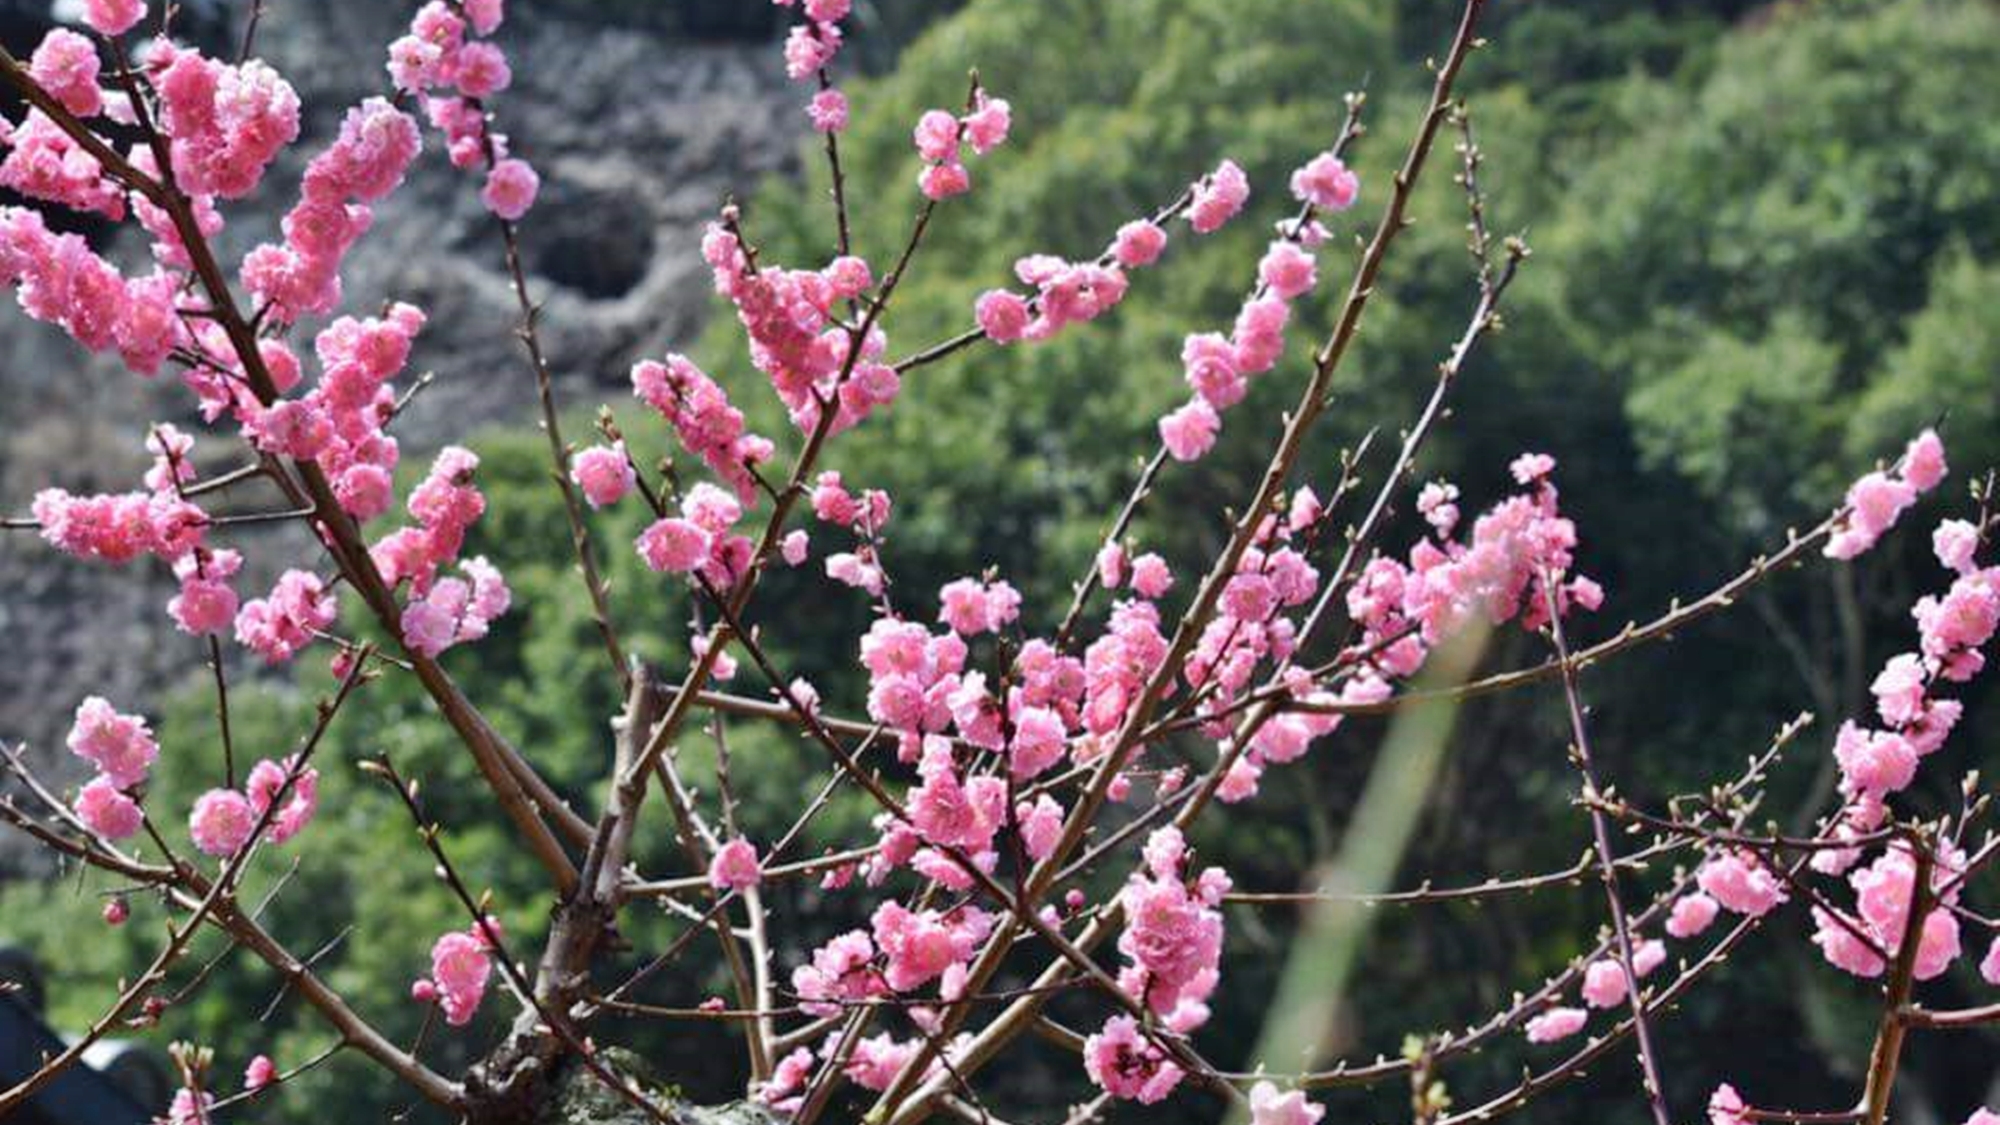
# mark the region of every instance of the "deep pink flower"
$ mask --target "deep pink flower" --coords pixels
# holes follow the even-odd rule
[[[572,462],[571,476],[593,508],[602,508],[621,500],[636,484],[636,474],[626,454],[623,441],[610,446],[594,445],[577,453]]]
[[[714,855],[708,875],[711,886],[719,890],[738,890],[756,886],[762,879],[762,866],[755,847],[742,837],[728,840]]]
[[[196,845],[205,854],[215,857],[230,856],[247,843],[257,822],[257,815],[248,799],[236,791],[225,789],[212,789],[198,798],[191,813],[189,822],[190,834]]]
[[[1113,255],[1120,264],[1128,268],[1138,268],[1153,264],[1160,256],[1168,241],[1167,233],[1161,226],[1149,220],[1135,220],[1122,225],[1117,232],[1113,247]]]
[[[98,776],[81,788],[75,804],[75,813],[91,831],[107,839],[116,841],[128,838],[137,833],[142,825],[142,813],[138,805],[108,777]]]
[[[517,158],[509,158],[497,162],[489,173],[481,194],[482,201],[491,212],[505,221],[511,222],[520,220],[534,203],[540,184],[540,177],[529,164]]]
[[[1331,152],[1323,152],[1292,173],[1289,186],[1295,197],[1322,210],[1336,212],[1348,209],[1355,202],[1359,188],[1358,176]]]

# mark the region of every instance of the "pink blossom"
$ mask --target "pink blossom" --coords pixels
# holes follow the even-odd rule
[[[940,590],[940,620],[962,636],[971,636],[990,631],[998,631],[1018,616],[1020,597],[1011,585],[1003,581],[988,583],[970,578],[962,578],[949,583]]]
[[[582,490],[586,499],[593,508],[601,508],[615,503],[626,495],[636,484],[636,474],[626,454],[623,441],[618,441],[611,446],[595,445],[579,452],[572,461],[571,478]]]
[[[1788,898],[1780,881],[1756,856],[1746,852],[1727,851],[1712,854],[1698,871],[1698,882],[1702,890],[1719,904],[1733,912],[1757,918]]]
[[[1982,1107],[1974,1110],[1971,1116],[1965,1121],[1963,1125],[2000,1125],[2000,1115]]]
[[[511,82],[512,75],[504,53],[494,44],[482,42],[466,43],[454,56],[454,78],[459,91],[468,98],[485,99],[505,89]]]
[[[638,538],[638,552],[650,568],[658,572],[687,573],[696,569],[706,561],[711,546],[708,533],[691,521],[683,518],[668,517],[655,522]]]
[[[87,24],[104,35],[116,37],[123,34],[144,18],[146,10],[145,0],[84,0],[84,19]]]
[[[1290,180],[1290,188],[1296,198],[1322,210],[1335,212],[1347,210],[1355,202],[1359,188],[1358,177],[1331,151],[1317,155],[1305,165],[1294,171]]]
[[[1834,749],[1847,792],[1883,795],[1899,791],[1912,783],[1917,767],[1917,753],[1907,740],[1893,733],[1866,731],[1847,721],[1839,731]]]
[[[490,171],[481,193],[481,199],[488,210],[503,220],[513,222],[522,218],[534,203],[540,184],[540,177],[528,163],[517,158],[508,158],[497,162]]]
[[[840,49],[843,34],[832,21],[796,25],[792,28],[784,45],[787,76],[796,81],[809,77],[829,64]]]
[[[807,112],[814,129],[824,133],[839,133],[846,130],[850,114],[848,98],[838,89],[829,88],[817,92],[808,104]]]
[[[1570,1037],[1582,1029],[1589,1017],[1584,1009],[1569,1007],[1554,1007],[1529,1020],[1525,1026],[1526,1037],[1530,1043],[1549,1043]]]
[[[286,662],[313,640],[315,634],[331,626],[338,607],[315,574],[301,570],[290,570],[283,575],[269,597],[246,602],[238,612],[235,625],[237,639],[273,663]]]
[[[1022,707],[1014,717],[1014,736],[1009,746],[1010,770],[1017,779],[1032,778],[1060,761],[1066,750],[1064,724],[1059,714],[1047,707]]]
[[[1697,892],[1681,897],[1675,901],[1665,928],[1667,933],[1675,938],[1688,939],[1698,935],[1707,929],[1717,915],[1719,904],[1707,894]]]
[[[787,533],[780,545],[781,556],[788,565],[795,567],[802,564],[808,556],[809,548],[809,538],[807,532],[801,529]]]
[[[129,906],[123,895],[108,898],[102,909],[101,914],[103,921],[110,926],[121,926],[129,917]]]
[[[463,10],[474,31],[480,35],[491,35],[500,25],[503,19],[503,0],[464,0]]]
[[[1633,968],[1638,977],[1643,979],[1664,963],[1667,957],[1667,951],[1664,943],[1657,939],[1651,939],[1638,944],[1633,953]]]
[[[1086,1072],[1096,1084],[1114,1097],[1150,1105],[1164,1100],[1182,1080],[1183,1073],[1160,1049],[1144,1039],[1137,1023],[1132,1017],[1122,1015],[1111,1018],[1101,1031],[1086,1039],[1083,1051]]]
[[[755,847],[742,837],[729,839],[714,855],[708,875],[711,886],[719,890],[741,890],[758,885],[763,878],[762,866]]]
[[[1259,280],[1281,299],[1291,300],[1311,290],[1317,283],[1314,256],[1288,240],[1271,243],[1259,266]]]
[[[1730,1084],[1719,1085],[1712,1095],[1706,1108],[1711,1125],[1751,1125],[1748,1106]]]
[[[90,830],[100,836],[113,841],[128,838],[137,833],[142,825],[142,813],[139,806],[108,777],[100,776],[87,783],[80,791],[74,806],[77,815]]]
[[[1990,984],[2000,985],[2000,938],[1995,938],[1979,965],[1979,971],[1982,978]]]
[[[283,844],[304,829],[316,813],[318,804],[318,770],[311,768],[301,769],[286,790],[285,783],[293,765],[289,761],[284,764],[266,758],[257,763],[246,780],[245,789],[253,811],[262,817],[282,795],[283,801],[270,821],[269,836],[273,843]]]
[[[1960,519],[1942,521],[1933,532],[1933,547],[1940,564],[1964,575],[1974,569],[1974,556],[1979,543],[1978,529],[1968,521]]]
[[[975,304],[975,317],[982,331],[996,343],[1010,343],[1022,338],[1031,318],[1026,300],[1014,293],[1003,290],[989,290],[980,296]]]
[[[1193,198],[1187,213],[1191,227],[1198,233],[1206,234],[1217,230],[1241,210],[1250,193],[1248,181],[1241,168],[1232,161],[1225,159],[1213,173],[1197,182],[1193,189]]]
[[[1901,467],[1902,477],[1920,493],[1930,491],[1941,481],[1948,471],[1943,444],[1934,430],[1926,428],[1906,448]]]
[[[78,705],[66,745],[75,754],[96,766],[114,787],[129,788],[143,783],[159,753],[159,747],[143,716],[118,713],[103,697],[91,696]]]
[[[1592,962],[1587,966],[1581,992],[1587,1004],[1593,1008],[1609,1008],[1621,1003],[1627,995],[1627,980],[1623,966],[1614,959],[1604,958]]]
[[[943,110],[933,109],[922,114],[913,131],[913,140],[920,155],[927,161],[939,163],[955,160],[959,143],[959,122],[953,115]]]
[[[919,176],[919,189],[928,200],[939,201],[964,193],[971,187],[969,174],[963,165],[955,161],[928,165]]]
[[[989,97],[983,89],[976,92],[974,110],[962,119],[966,139],[977,155],[986,155],[1005,141],[1011,128],[1011,108],[1007,100]]]
[[[1213,445],[1220,425],[1220,418],[1206,400],[1198,396],[1176,410],[1161,418],[1159,428],[1162,440],[1177,461],[1190,462],[1203,457]]]
[[[1167,233],[1161,226],[1149,220],[1134,220],[1123,225],[1118,229],[1113,246],[1113,255],[1120,264],[1128,268],[1139,268],[1153,264],[1160,256],[1168,241]]]
[[[1132,561],[1132,589],[1142,597],[1150,599],[1158,599],[1170,588],[1173,582],[1171,571],[1164,559],[1156,553],[1148,552]]]
[[[1296,1089],[1282,1093],[1269,1081],[1257,1081],[1249,1092],[1249,1102],[1252,1115],[1252,1125],[1316,1125],[1325,1116],[1326,1108],[1307,1100],[1303,1091]]]
[[[103,103],[98,84],[100,60],[94,45],[82,35],[64,28],[49,30],[32,55],[28,70],[33,79],[73,114],[85,118],[97,115]]]
[[[483,999],[492,971],[490,950],[480,927],[475,924],[472,931],[451,931],[440,936],[433,945],[431,956],[431,975],[428,994],[436,1000],[450,1026],[464,1026],[471,1021]]]
[[[868,999],[880,993],[883,987],[880,977],[871,967],[876,949],[867,931],[853,930],[833,938],[814,952],[809,964],[799,966],[792,975],[793,988],[805,1002],[802,1006],[808,1013],[823,1016],[836,1014],[841,1010],[838,1005],[827,1001]]]
[[[248,842],[257,822],[257,815],[248,799],[236,791],[225,789],[212,789],[197,799],[190,816],[189,824],[190,834],[196,845],[203,853],[215,857],[230,856]]]
[[[278,1078],[277,1068],[268,1056],[260,1054],[254,1057],[247,1067],[244,1075],[243,1084],[246,1091],[256,1091],[269,1085]]]
[[[1184,342],[1181,355],[1187,383],[1201,398],[1218,411],[1225,409],[1241,401],[1247,391],[1247,381],[1237,369],[1234,350],[1227,339],[1215,333],[1189,335]]]

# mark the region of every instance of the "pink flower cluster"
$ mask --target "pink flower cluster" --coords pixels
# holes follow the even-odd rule
[[[1482,616],[1497,625],[1518,617],[1524,629],[1538,629],[1547,623],[1550,595],[1562,614],[1577,608],[1593,611],[1602,604],[1602,588],[1587,576],[1570,576],[1577,541],[1574,523],[1559,513],[1559,495],[1553,481],[1554,459],[1545,455],[1527,453],[1509,466],[1517,483],[1532,490],[1506,498],[1476,519],[1468,542],[1451,539],[1458,522],[1457,506],[1439,498],[1457,493],[1440,489],[1419,497],[1419,509],[1429,517],[1436,536],[1412,549],[1408,565],[1378,556],[1346,596],[1350,616],[1366,630],[1363,644],[1381,649],[1377,662],[1387,671],[1406,676],[1420,665],[1428,649],[1472,617]]]
[[[972,109],[963,116],[956,116],[945,110],[933,109],[923,113],[913,131],[913,143],[926,164],[919,176],[919,188],[926,198],[937,201],[961,194],[970,189],[970,176],[962,160],[963,148],[969,144],[975,155],[984,156],[1004,142],[1011,127],[1011,110],[1007,100],[989,97],[984,89],[974,89]]]
[[[305,173],[301,201],[283,218],[284,244],[263,243],[246,255],[242,267],[243,284],[265,304],[268,317],[288,324],[303,315],[329,313],[341,299],[340,267],[345,254],[373,222],[370,205],[395,190],[422,145],[415,121],[382,98],[371,98],[347,112],[334,143],[311,160]]]
[[[245,197],[254,189],[277,154],[299,137],[300,102],[292,86],[259,59],[232,66],[206,57],[198,51],[157,39],[150,47],[144,60],[158,94],[160,129],[171,138],[170,152],[176,186],[192,195],[234,199]]]
[[[510,86],[512,74],[503,49],[488,39],[503,20],[501,0],[456,6],[441,0],[429,0],[413,17],[408,34],[390,43],[387,68],[398,91],[420,98],[429,122],[444,134],[449,157],[455,168],[468,169],[484,166],[488,171],[480,197],[487,209],[505,222],[518,221],[534,205],[541,179],[530,163],[510,155],[507,137],[490,129],[483,101]]]
[[[1117,948],[1128,960],[1119,977],[1121,987],[1160,1016],[1167,1027],[1184,1035],[1206,1023],[1210,1015],[1206,1001],[1218,983],[1224,924],[1218,907],[1231,882],[1219,868],[1208,868],[1190,883],[1183,873],[1188,852],[1179,830],[1170,826],[1153,832],[1144,848],[1147,872],[1133,876],[1119,895],[1126,924]]]
[[[827,405],[837,405],[831,433],[854,427],[875,409],[889,405],[900,393],[900,375],[882,357],[888,341],[878,326],[858,341],[859,332],[838,322],[834,304],[859,297],[872,283],[866,263],[857,258],[839,258],[822,271],[784,269],[756,263],[750,250],[727,224],[711,225],[701,244],[718,292],[729,298],[748,334],[752,363],[767,376],[801,431],[813,431]]]
[[[747,431],[742,413],[732,405],[725,390],[684,356],[670,353],[665,362],[641,361],[630,370],[635,395],[659,411],[673,428],[683,448],[700,459],[735,492],[741,504],[752,504],[757,493],[753,470],[771,458],[775,447],[769,439]],[[865,264],[858,264],[863,276],[855,292],[867,287]],[[844,262],[859,263],[859,259],[840,259]]]
[[[731,531],[744,512],[736,497],[714,485],[701,481],[688,490],[681,503],[681,516],[660,519],[643,531],[635,544],[640,555],[651,569],[662,573],[700,573],[715,586],[727,590],[747,571],[756,546],[749,538]]]
[[[891,499],[885,491],[869,489],[856,496],[848,490],[839,471],[830,470],[819,473],[811,497],[815,517],[853,533],[858,541],[853,551],[831,553],[824,562],[827,576],[846,585],[862,589],[872,596],[880,596],[888,580],[879,562],[878,546],[891,514]],[[783,543],[787,560],[794,566],[803,561],[809,544],[803,531],[795,531]]]
[[[0,184],[31,198],[58,204],[83,212],[98,212],[115,221],[124,218],[126,202],[122,189],[106,175],[99,161],[39,110],[30,110],[20,124],[0,128],[0,140],[9,150],[4,162],[0,162]]]
[[[830,63],[842,47],[843,35],[838,23],[850,14],[853,0],[771,0],[778,7],[801,6],[806,21],[792,28],[783,47],[788,77],[796,81],[803,81],[821,73]]]
[[[1934,488],[1947,472],[1944,448],[1935,432],[1927,429],[1912,442],[1894,470],[1872,472],[1857,480],[1847,492],[1845,519],[1823,549],[1827,557],[1846,561],[1869,550],[1915,501],[1919,495]]]
[[[130,369],[149,376],[157,371],[170,352],[188,339],[175,303],[178,279],[161,271],[130,280],[88,248],[81,234],[52,234],[39,212],[17,207],[0,208],[0,283],[15,287],[20,307],[31,317],[58,326],[91,351],[115,349]],[[30,196],[49,197],[10,175],[8,170],[24,150],[17,147],[0,169],[0,183]],[[17,142],[26,126],[14,133]]]
[[[78,706],[67,740],[68,749],[97,768],[98,774],[80,792],[74,808],[81,820],[96,834],[115,841],[128,838],[140,830],[142,811],[128,792],[144,785],[160,750],[146,721],[141,716],[119,713],[107,700],[92,695]]]
[[[1914,928],[1919,936],[1913,974],[1917,980],[1928,980],[1942,974],[1961,954],[1959,919],[1952,909],[1959,899],[1965,862],[1963,854],[1945,842],[1938,846],[1938,859],[1931,872],[1931,890],[1935,897],[1920,924],[1913,926],[1911,917],[1918,862],[1908,846],[1899,841],[1886,848],[1871,864],[1852,871],[1848,880],[1857,898],[1853,917],[1818,905],[1812,910],[1816,929],[1813,939],[1831,964],[1860,977],[1878,977],[1901,948],[1906,935]]]
[[[318,770],[310,768],[299,770],[294,760],[281,764],[266,758],[257,763],[248,777],[243,792],[223,788],[211,789],[196,800],[189,819],[190,835],[201,852],[214,857],[231,856],[249,842],[257,827],[268,817],[268,837],[274,843],[283,844],[303,830],[317,811]]]
[[[602,508],[616,503],[631,491],[637,483],[636,473],[624,443],[621,439],[609,446],[595,445],[580,451],[571,459],[570,478],[581,490],[592,508]]]
[[[1312,216],[1313,209],[1341,209],[1352,204],[1359,182],[1332,153],[1322,153],[1292,175],[1293,190],[1311,205],[1302,220],[1280,225],[1280,238],[1270,244],[1259,265],[1257,285],[1242,308],[1229,337],[1215,332],[1190,335],[1184,343],[1181,356],[1185,377],[1195,397],[1159,420],[1160,437],[1174,458],[1191,462],[1207,454],[1220,431],[1221,413],[1244,399],[1251,377],[1271,370],[1283,353],[1291,302],[1315,288],[1318,281],[1315,256],[1309,249],[1322,243],[1327,232]],[[1194,188],[1189,223],[1199,232],[1213,231],[1238,211],[1248,195],[1248,183],[1239,167],[1226,161],[1220,169]]]
[[[1150,1105],[1162,1101],[1177,1087],[1184,1076],[1182,1069],[1168,1059],[1162,1049],[1145,1038],[1136,1020],[1125,1014],[1110,1019],[1101,1030],[1086,1040],[1083,1050],[1084,1067],[1091,1080],[1114,1097]]]
[[[56,487],[39,491],[30,507],[45,541],[65,553],[81,559],[123,563],[148,553],[171,563],[186,556],[201,544],[209,518],[195,505],[179,498],[172,491],[76,496]]]
[[[406,642],[415,650],[433,658],[454,645],[480,640],[487,634],[491,622],[506,612],[511,605],[511,593],[499,571],[482,555],[458,563],[464,577],[440,577],[423,594],[413,595],[402,611],[401,624]]]
[[[417,1002],[437,1004],[449,1025],[457,1027],[470,1023],[482,1001],[491,977],[493,948],[488,943],[486,927],[499,934],[499,922],[489,916],[483,926],[477,922],[467,930],[447,932],[435,940],[431,953],[431,975],[412,984],[411,995]]]
[[[257,652],[272,664],[286,663],[331,625],[337,613],[336,600],[318,577],[310,572],[294,569],[283,574],[269,596],[244,603],[236,616],[235,633],[239,642]]]

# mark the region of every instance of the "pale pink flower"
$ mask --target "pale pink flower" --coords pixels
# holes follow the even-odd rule
[[[1253,1125],[1317,1125],[1327,1112],[1324,1107],[1307,1100],[1303,1091],[1295,1089],[1281,1093],[1270,1081],[1258,1081],[1248,1093]]]
[[[1527,1021],[1524,1031],[1529,1042],[1538,1044],[1553,1042],[1566,1038],[1580,1031],[1589,1019],[1584,1009],[1570,1007],[1554,1007]]]

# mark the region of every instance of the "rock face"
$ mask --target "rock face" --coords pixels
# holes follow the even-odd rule
[[[633,360],[687,345],[709,310],[710,288],[697,250],[702,226],[729,191],[742,192],[794,163],[804,120],[773,41],[697,42],[674,38],[654,21],[617,22],[619,6],[570,3],[547,15],[521,3],[498,35],[514,62],[514,84],[494,100],[498,128],[543,174],[542,198],[522,225],[523,252],[543,312],[543,337],[565,403],[582,406],[616,392]],[[480,425],[527,421],[535,407],[534,382],[513,332],[516,319],[497,229],[477,201],[478,176],[452,169],[427,129],[425,153],[406,187],[376,209],[375,228],[348,261],[345,310],[365,312],[390,299],[425,306],[431,318],[411,360],[411,372],[434,371],[438,380],[396,424],[408,459]],[[141,708],[199,664],[203,646],[173,631],[162,610],[171,581],[157,566],[110,569],[62,560],[27,533],[0,534],[0,632],[10,656],[0,664],[0,742],[29,742],[37,762],[52,762],[76,701],[93,691]],[[129,489],[146,462],[141,446],[147,420],[165,418],[197,433],[186,395],[167,374],[148,384],[19,313],[0,308],[0,511],[22,513],[36,489],[53,483],[77,491]],[[257,49],[295,85],[309,110],[300,143],[280,161],[256,199],[233,205],[218,247],[226,264],[276,232],[278,218],[294,201],[303,164],[331,138],[348,106],[387,89],[383,52],[415,4],[266,0]],[[223,441],[197,441],[197,459],[210,470],[233,465]],[[122,236],[105,251],[131,269],[146,252],[137,238]],[[0,834],[0,874],[4,874],[17,837]],[[286,533],[274,531],[257,549],[268,560]],[[270,581],[266,573],[245,576],[246,593]],[[33,48],[9,34],[10,50]]]

